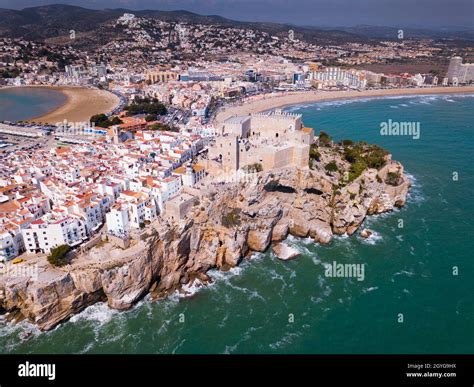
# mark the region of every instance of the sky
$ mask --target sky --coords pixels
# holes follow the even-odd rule
[[[0,0],[0,8],[21,9],[25,7],[52,4],[68,4],[97,9],[111,8],[177,10],[182,9],[205,15],[214,14],[237,20],[252,21],[267,21],[300,25],[331,27],[337,26],[376,25],[380,26],[434,28],[447,27],[474,28],[474,0],[63,0],[59,1],[49,0]]]

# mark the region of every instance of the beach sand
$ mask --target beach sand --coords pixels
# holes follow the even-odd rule
[[[68,87],[52,87],[44,86],[51,89],[59,91],[63,93],[67,96],[67,102],[56,109],[44,115],[30,119],[31,122],[39,122],[53,124],[66,120],[69,122],[88,122],[91,116],[97,114],[106,113],[114,109],[120,102],[119,98],[115,95],[104,90],[84,88]]]
[[[249,98],[238,104],[229,106],[218,112],[215,118],[215,123],[218,125],[230,117],[237,116],[248,115],[252,113],[261,112],[277,108],[281,108],[286,106],[332,100],[355,99],[359,98],[393,96],[436,94],[449,94],[474,93],[474,86],[467,86],[465,87],[443,87],[421,88],[392,89],[380,90],[350,91],[314,91],[268,94],[263,97],[259,96]]]

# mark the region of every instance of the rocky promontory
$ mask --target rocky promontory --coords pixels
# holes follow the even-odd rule
[[[400,163],[392,160],[389,154],[383,154],[383,163],[372,168],[373,154],[371,148],[348,144],[325,144],[312,147],[311,167],[306,169],[288,168],[249,174],[243,181],[221,185],[210,184],[196,195],[196,204],[185,219],[178,223],[169,223],[163,219],[148,227],[137,253],[127,255],[112,262],[89,262],[69,265],[37,278],[0,276],[0,312],[20,314],[43,330],[49,330],[95,302],[106,301],[111,308],[122,310],[130,308],[149,292],[155,300],[164,297],[194,280],[207,281],[206,272],[211,269],[227,270],[239,264],[242,259],[251,259],[252,252],[264,252],[271,246],[286,239],[289,234],[303,238],[312,237],[315,243],[329,244],[334,235],[347,234],[352,235],[361,225],[368,215],[383,213],[404,205],[410,184]],[[367,163],[362,169],[359,165],[364,159]]]

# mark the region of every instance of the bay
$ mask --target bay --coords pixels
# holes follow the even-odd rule
[[[41,116],[54,110],[62,105],[67,101],[67,97],[59,91],[47,88],[35,87],[16,87],[10,88],[0,89],[0,121],[10,121],[14,122],[23,120],[27,120]]]

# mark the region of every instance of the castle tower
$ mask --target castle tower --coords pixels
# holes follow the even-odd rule
[[[190,187],[194,186],[195,182],[195,179],[193,167],[191,162],[189,162],[186,166],[186,170],[184,175],[183,176],[183,184]]]

